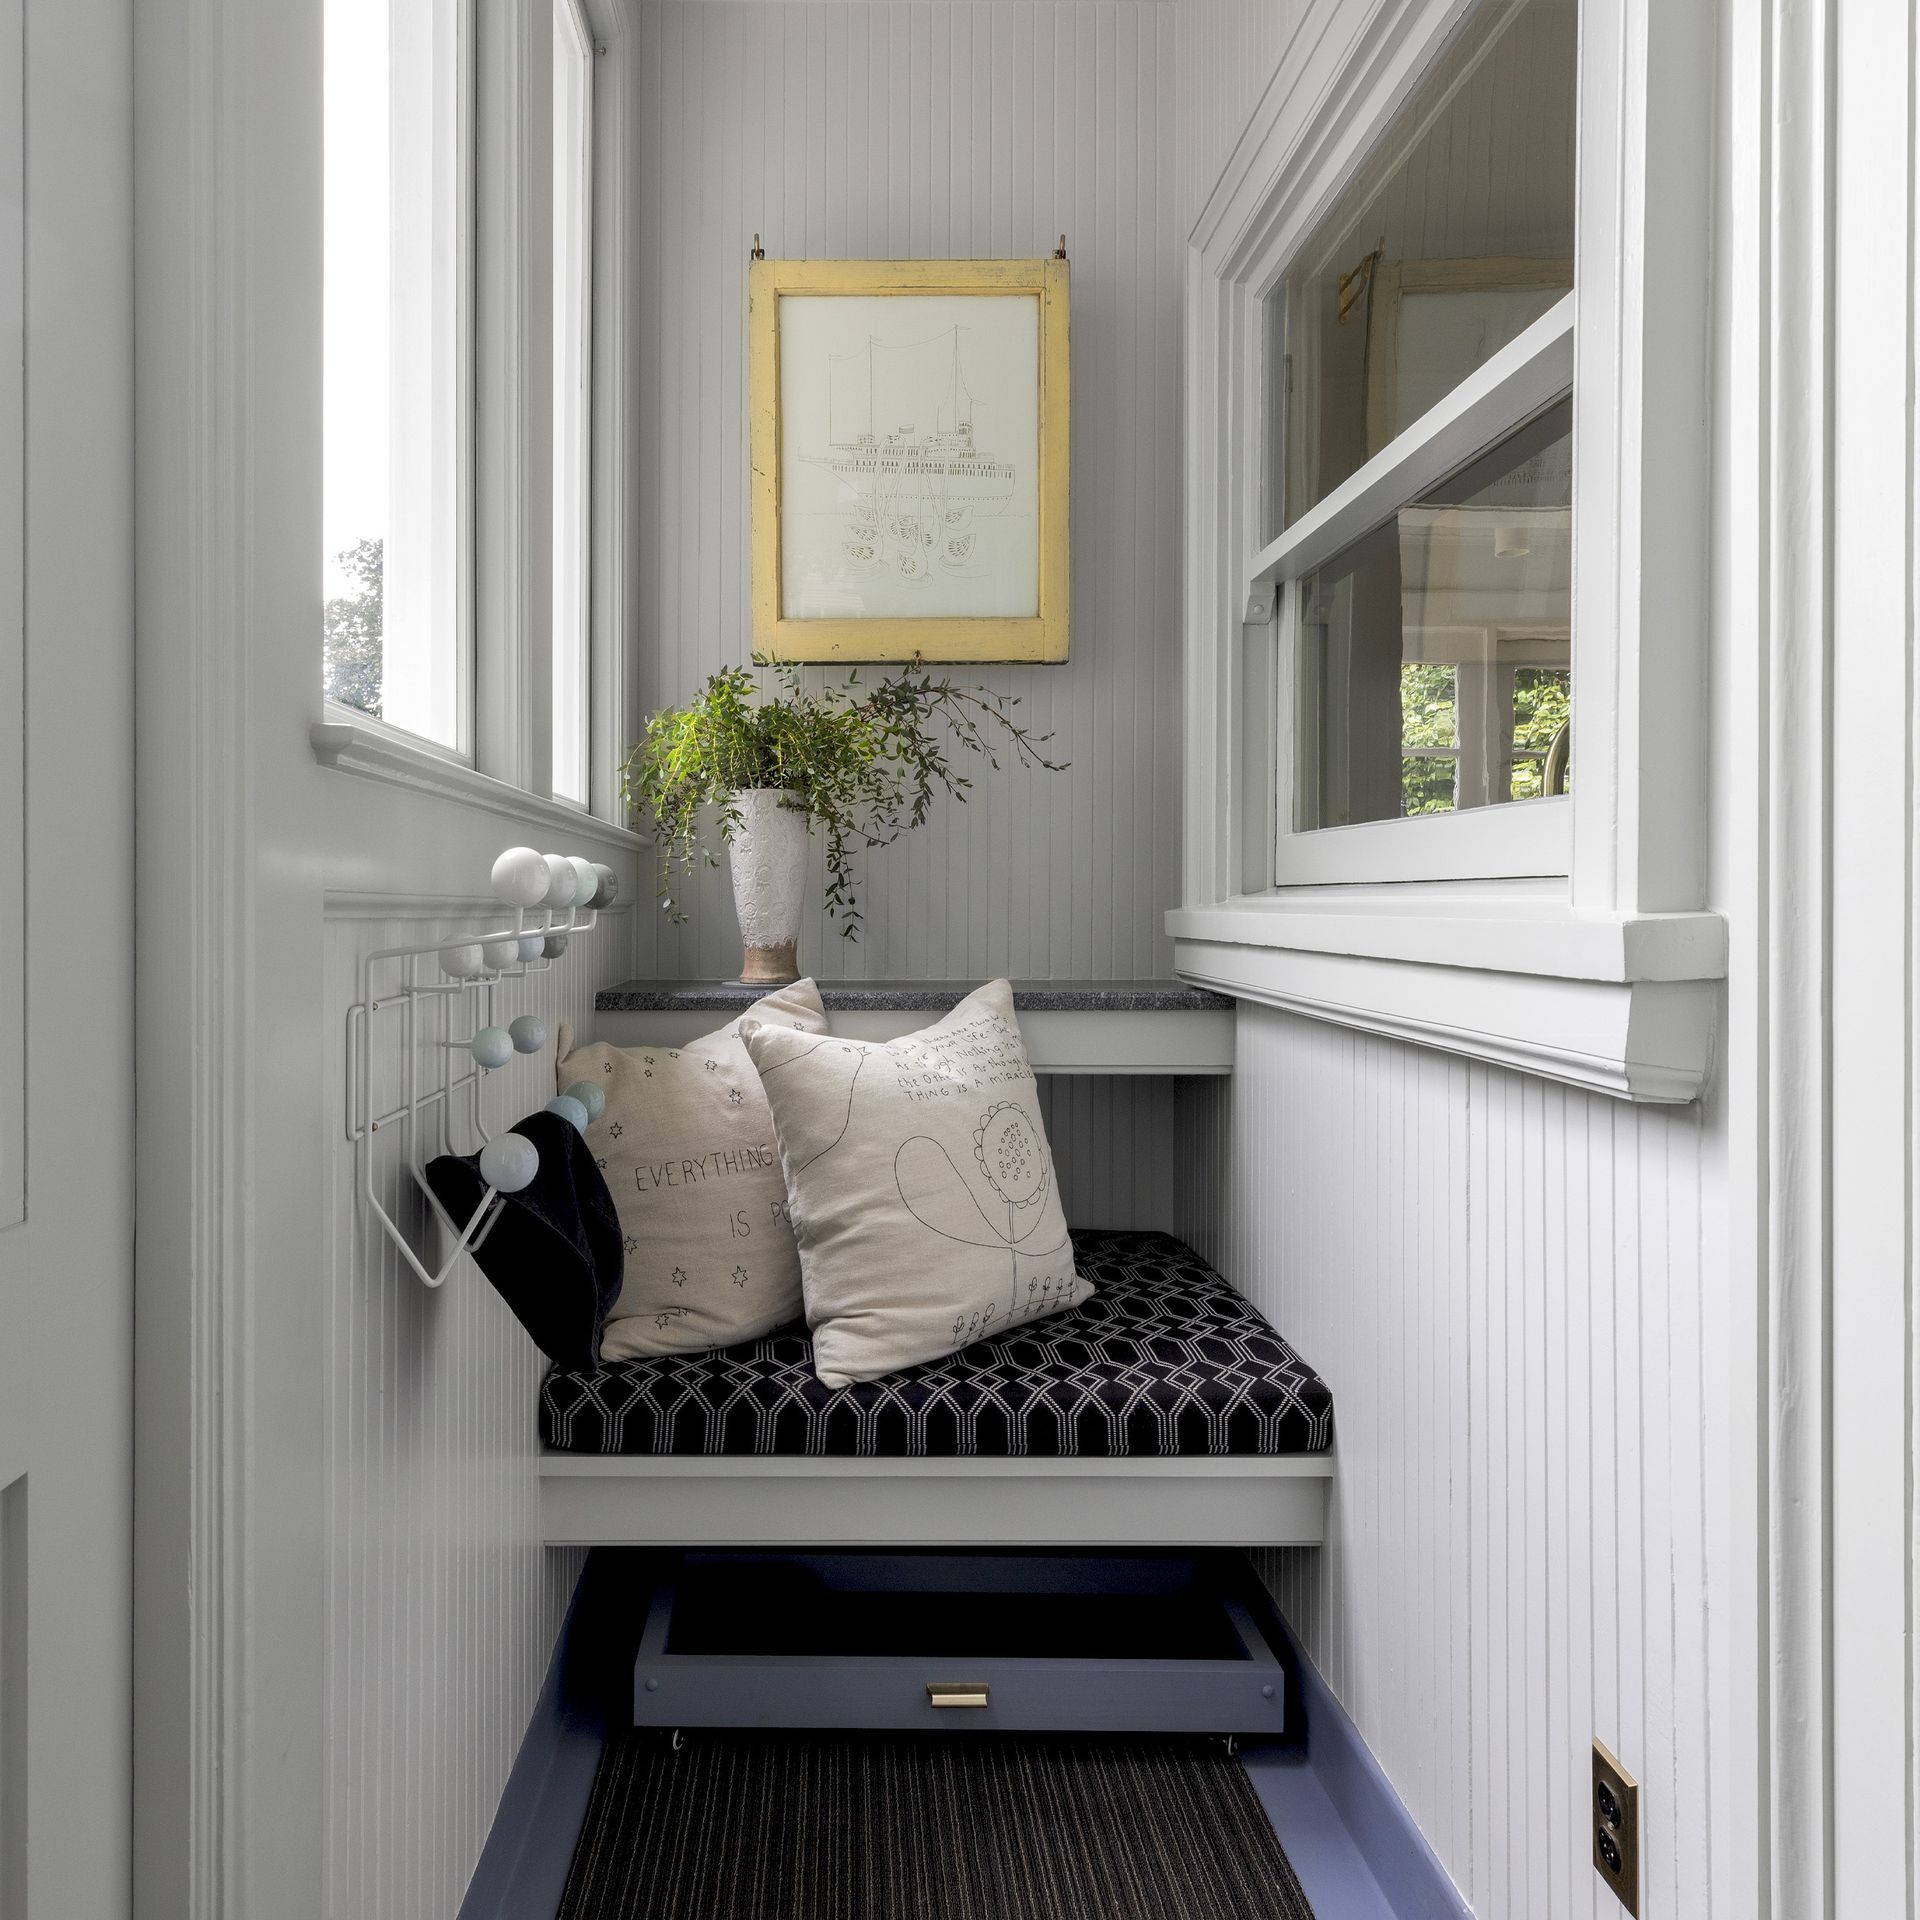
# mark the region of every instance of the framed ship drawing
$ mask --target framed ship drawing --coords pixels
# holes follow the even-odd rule
[[[750,265],[748,333],[752,524],[752,602],[755,651],[773,658],[808,661],[1064,661],[1069,647],[1069,264],[1058,258],[1014,261],[883,262],[754,260]]]

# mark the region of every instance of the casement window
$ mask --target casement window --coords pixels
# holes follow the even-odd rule
[[[552,346],[553,400],[552,455],[552,706],[551,781],[553,796],[585,806],[590,798],[591,670],[589,493],[591,472],[590,409],[592,278],[592,120],[593,42],[578,0],[552,0]]]
[[[1186,300],[1186,786],[1182,906],[1168,917],[1180,971],[1228,991],[1644,1099],[1690,1098],[1704,1072],[1726,931],[1706,902],[1705,694],[1712,57],[1711,10],[1626,0],[1303,0],[1275,71],[1190,232]]]
[[[477,774],[539,801],[615,814],[614,774],[620,743],[618,663],[604,660],[618,622],[593,599],[594,524],[603,511],[593,485],[596,40],[588,0],[322,0],[324,261],[323,718],[314,746],[324,760],[431,786]]]

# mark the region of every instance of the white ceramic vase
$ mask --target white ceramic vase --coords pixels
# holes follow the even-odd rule
[[[734,897],[744,951],[741,979],[747,984],[782,985],[798,979],[796,953],[806,881],[809,822],[805,812],[783,803],[797,797],[772,789],[739,790],[732,798],[740,820],[729,847]]]

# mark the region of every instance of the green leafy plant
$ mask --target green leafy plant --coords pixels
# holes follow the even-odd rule
[[[694,701],[656,713],[622,767],[622,791],[629,810],[650,820],[655,836],[660,904],[674,921],[686,920],[678,889],[698,864],[717,865],[718,854],[700,838],[701,810],[717,805],[719,836],[729,843],[742,822],[734,796],[743,790],[774,789],[792,794],[789,805],[820,824],[826,837],[826,906],[847,938],[857,938],[860,915],[854,889],[854,855],[887,844],[925,822],[938,792],[964,803],[972,783],[955,760],[978,754],[997,770],[1003,753],[1024,766],[1063,770],[1042,751],[1053,735],[1035,735],[1014,717],[1018,698],[932,676],[917,662],[870,685],[853,672],[844,685],[810,689],[790,662],[773,665],[778,690],[764,690],[745,666],[712,674]]]

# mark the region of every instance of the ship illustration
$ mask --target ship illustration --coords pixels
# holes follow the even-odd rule
[[[923,342],[894,346],[869,336],[863,353],[829,356],[829,451],[803,458],[831,472],[839,484],[844,522],[842,548],[849,571],[867,576],[885,571],[909,583],[928,580],[936,568],[951,575],[971,572],[980,518],[1000,513],[1012,495],[1016,468],[974,444],[973,401],[963,371],[958,324]]]

